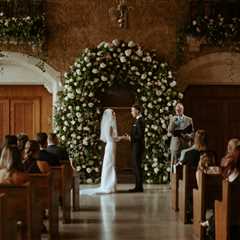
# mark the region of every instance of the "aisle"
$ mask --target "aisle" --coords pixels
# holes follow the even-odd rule
[[[144,193],[125,193],[121,192],[109,195],[99,195],[94,197],[82,196],[80,201],[81,211],[73,214],[74,223],[72,224],[64,225],[60,224],[61,239],[76,240],[74,239],[85,240],[97,239],[108,240],[126,240],[130,239],[143,240],[159,239],[166,240],[192,240],[192,229],[191,225],[184,225],[179,221],[177,216],[170,208],[170,192],[167,185],[146,185]],[[124,190],[130,187],[127,185],[119,185],[119,190]],[[81,186],[82,188],[86,188],[86,186]]]

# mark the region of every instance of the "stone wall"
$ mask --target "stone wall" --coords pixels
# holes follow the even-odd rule
[[[126,40],[133,40],[141,45],[146,49],[156,49],[158,53],[171,63],[174,63],[175,59],[176,35],[176,26],[181,23],[186,13],[187,0],[128,0],[127,2],[129,7],[128,28],[124,29],[119,28],[117,24],[110,15],[110,9],[117,6],[116,1],[110,0],[48,0],[46,8],[47,10],[48,26],[49,30],[47,47],[48,49],[48,63],[57,70],[62,72],[67,70],[81,51],[81,49],[88,47],[94,47],[102,41],[111,41],[116,38]]]

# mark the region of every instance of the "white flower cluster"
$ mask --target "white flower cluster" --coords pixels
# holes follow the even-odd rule
[[[16,45],[22,43],[22,42],[30,44],[33,47],[37,46],[41,47],[43,43],[45,37],[46,29],[46,20],[44,15],[40,16],[15,17],[6,17],[3,12],[0,12],[0,37],[1,35],[0,42],[3,43],[8,43]]]
[[[70,154],[70,158],[75,161],[81,174],[83,180],[87,183],[96,183],[99,179],[99,175],[101,152],[101,146],[99,140],[99,122],[101,110],[101,103],[96,97],[99,93],[107,90],[121,76],[122,83],[126,85],[132,85],[136,91],[136,96],[140,104],[143,106],[146,125],[145,131],[146,149],[146,157],[144,163],[144,175],[146,183],[157,183],[166,180],[167,174],[168,141],[167,128],[169,117],[177,102],[183,95],[175,90],[176,82],[170,69],[167,63],[159,61],[155,53],[145,51],[133,41],[125,42],[116,39],[109,43],[103,42],[99,44],[97,48],[89,49],[85,49],[80,56],[70,68],[69,72],[64,74],[65,82],[63,91],[59,98],[59,102],[56,108],[55,123],[56,121],[56,130],[63,144],[65,144]]]

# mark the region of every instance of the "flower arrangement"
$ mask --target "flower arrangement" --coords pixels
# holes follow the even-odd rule
[[[119,84],[133,89],[136,95],[137,102],[143,106],[146,126],[145,131],[145,138],[146,150],[145,159],[143,165],[145,183],[157,183],[168,180],[168,174],[167,170],[168,166],[167,160],[169,152],[167,129],[169,118],[178,100],[184,96],[176,90],[176,82],[168,64],[160,60],[157,56],[155,52],[149,52],[145,51],[139,46],[132,41],[126,42],[113,39],[112,43],[101,42],[96,48],[90,49],[86,48],[70,68],[69,72],[65,73],[65,81],[63,90],[59,95],[59,100],[56,106],[55,117],[55,129],[61,141],[67,148],[71,159],[76,163],[78,172],[80,170],[81,181],[87,183],[97,183],[99,179],[100,166],[102,151],[102,146],[99,141],[99,127],[102,110],[100,101],[97,97],[99,92],[103,92],[115,84]]]
[[[232,18],[230,22],[226,22],[226,19],[219,14],[216,18],[209,18],[206,16],[202,17],[200,16],[195,19],[187,26],[186,30],[187,34],[190,34],[194,36],[201,37],[205,37],[206,39],[206,44],[210,45],[219,46],[223,46],[226,41],[235,42],[239,42],[240,38],[240,19],[238,18]]]
[[[17,17],[19,18],[13,17],[9,18],[5,17],[3,13],[0,13],[0,42],[3,43],[9,43],[17,45],[18,44],[23,43],[27,43],[34,47],[36,46],[40,48],[44,40],[46,31],[46,24],[45,17],[44,15],[40,16],[36,16],[30,17],[31,16],[23,17]]]

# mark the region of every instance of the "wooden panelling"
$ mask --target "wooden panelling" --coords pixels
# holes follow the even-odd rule
[[[193,118],[194,125],[195,129],[204,129],[207,131],[209,139],[209,148],[216,151],[219,159],[225,154],[227,143],[230,138],[240,138],[240,112],[238,111],[240,104],[240,86],[191,86],[186,90],[184,99],[185,107],[185,113]]]
[[[2,142],[4,135],[9,134],[16,134],[20,132],[23,132],[29,135],[30,138],[33,138],[37,132],[41,131],[50,132],[52,129],[52,97],[50,93],[42,86],[5,86],[1,85],[0,88],[0,120],[1,124],[0,131],[0,141]]]
[[[5,135],[9,133],[9,100],[7,99],[1,99],[0,97],[0,143],[2,142]]]

